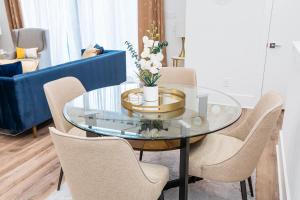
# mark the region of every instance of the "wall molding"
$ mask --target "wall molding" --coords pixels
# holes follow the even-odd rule
[[[280,200],[291,200],[290,195],[288,178],[287,173],[286,159],[284,147],[284,141],[283,143],[284,137],[281,137],[284,135],[281,129],[278,143],[276,146],[277,165],[278,169],[277,173],[278,173],[279,194]]]

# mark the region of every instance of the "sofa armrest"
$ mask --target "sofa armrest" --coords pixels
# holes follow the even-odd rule
[[[4,94],[0,96],[0,127],[4,129],[7,129],[15,131],[17,130],[21,130],[22,128],[23,123],[20,117],[19,113],[19,106],[16,94],[14,78],[6,77],[0,77],[0,94]]]

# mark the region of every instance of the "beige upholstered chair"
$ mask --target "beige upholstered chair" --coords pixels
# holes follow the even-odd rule
[[[162,199],[161,193],[169,178],[169,173],[168,168],[160,165],[142,163],[137,160],[131,146],[126,140],[120,138],[110,137],[99,137],[91,138],[66,135],[54,128],[49,128],[54,144],[56,150],[62,166],[64,170],[67,182],[74,200],[93,200],[97,199],[118,200],[153,200]]]
[[[85,133],[85,132],[73,126],[68,122],[65,119],[63,115],[63,109],[66,103],[79,96],[86,92],[85,88],[83,86],[79,80],[74,77],[66,77],[53,81],[49,82],[44,85],[44,89],[45,93],[48,103],[54,122],[56,128],[61,131],[66,133],[79,134]]]
[[[85,136],[86,132],[73,126],[68,122],[65,119],[63,115],[63,109],[65,104],[70,101],[76,97],[81,95],[87,91],[85,89],[79,80],[73,77],[66,77],[53,81],[49,82],[44,85],[44,89],[45,93],[55,126],[59,130],[66,133],[73,135],[81,136]],[[61,168],[58,184],[57,190],[59,191],[62,179],[63,172]]]
[[[245,181],[248,177],[251,194],[253,197],[253,191],[251,181],[251,175],[255,169],[266,144],[275,128],[282,109],[282,98],[277,94],[273,92],[269,92],[263,96],[247,119],[246,119],[236,128],[228,134],[210,134],[199,143],[191,146],[190,159],[189,174],[211,180],[225,182],[240,182],[242,195],[243,200],[247,199],[246,185]]]
[[[12,36],[13,42],[15,47],[28,48],[33,48],[37,47],[38,48],[39,68],[47,67],[51,66],[50,42],[49,39],[49,31],[44,29],[36,28],[23,28],[19,29],[16,29],[12,30]]]
[[[159,80],[159,84],[183,84],[193,86],[193,87],[197,87],[197,83],[196,74],[194,70],[190,68],[186,68],[165,67],[161,68],[161,77]],[[162,150],[175,149],[179,148],[180,144],[180,140],[172,140],[150,141],[145,141],[129,140],[130,144],[132,145],[134,149],[138,150],[142,150],[140,152],[140,160],[142,160],[143,152],[144,151],[153,151]],[[199,137],[192,138],[190,142],[193,143],[197,142],[203,138],[203,136],[199,136]]]
[[[194,70],[190,68],[180,67],[181,68],[175,67],[163,67],[161,70],[161,77],[159,80],[159,84],[167,83],[170,84],[184,84],[193,86],[197,86],[197,81],[196,74]]]

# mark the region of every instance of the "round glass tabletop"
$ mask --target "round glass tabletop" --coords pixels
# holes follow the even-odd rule
[[[164,84],[159,86],[171,89],[175,89],[180,90],[185,93],[185,108],[170,112],[163,113],[149,112],[136,112],[130,111],[123,107],[121,103],[121,94],[129,89],[140,88],[138,83],[127,82],[120,85],[97,89],[86,93],[74,99],[66,104],[63,111],[66,119],[75,126],[86,131],[94,133],[98,135],[113,136],[129,139],[144,140],[168,140],[194,137],[211,133],[222,129],[234,123],[241,116],[241,106],[235,99],[221,92],[215,90],[204,88],[195,88],[187,85],[175,84]],[[138,97],[133,99],[133,103],[143,105],[146,103]],[[174,101],[166,96],[164,101]]]

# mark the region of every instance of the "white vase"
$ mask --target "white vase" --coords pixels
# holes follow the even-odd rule
[[[159,93],[158,86],[149,87],[147,86],[143,86],[143,88],[144,100],[147,101],[151,102],[152,101],[157,101],[159,96]]]

